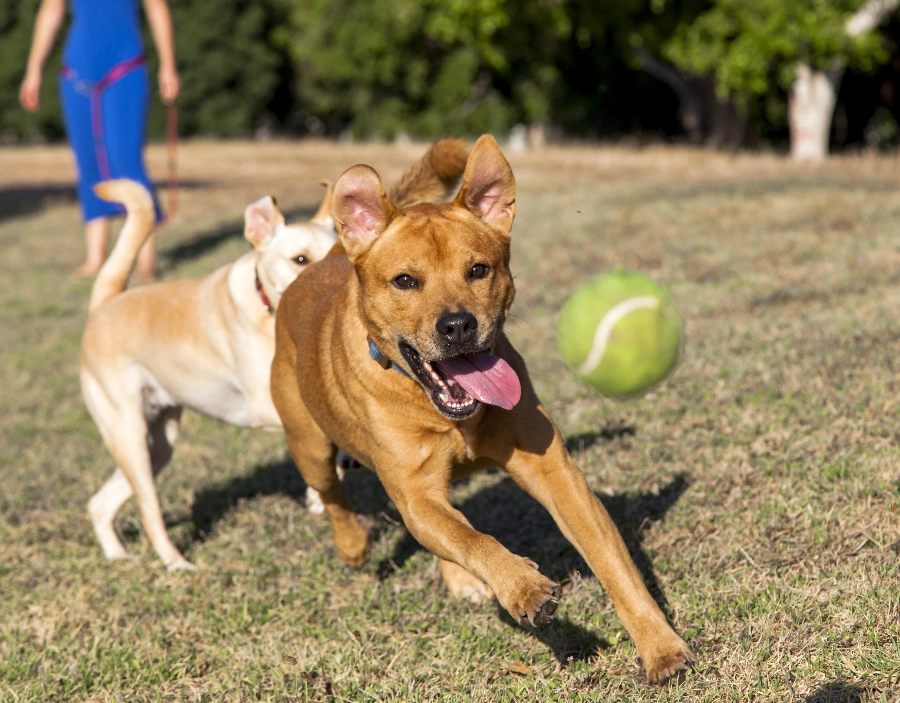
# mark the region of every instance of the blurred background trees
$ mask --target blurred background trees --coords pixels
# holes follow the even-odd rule
[[[678,139],[730,148],[768,143],[777,147],[797,140],[797,108],[825,81],[824,124],[816,134],[818,146],[893,146],[898,140],[900,56],[897,47],[900,25],[893,16],[898,0],[509,0],[170,0],[177,32],[177,51],[184,87],[179,103],[182,134],[215,136],[336,135],[359,139],[432,138],[445,135],[506,134],[521,124],[533,140],[551,137]],[[54,76],[59,63],[49,65],[41,113],[30,117],[15,101],[38,0],[0,0],[0,139],[6,143],[60,138],[62,134]],[[879,17],[862,31],[852,32],[852,21],[868,8]],[[151,134],[160,136],[163,128],[162,105],[156,104],[151,115]]]

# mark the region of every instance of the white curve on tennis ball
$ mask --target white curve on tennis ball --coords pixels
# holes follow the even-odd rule
[[[659,307],[660,303],[659,299],[653,296],[640,296],[627,299],[615,305],[606,313],[597,326],[590,351],[585,361],[578,367],[577,372],[582,375],[587,375],[594,371],[601,361],[605,352],[611,333],[614,327],[621,319],[635,311]]]

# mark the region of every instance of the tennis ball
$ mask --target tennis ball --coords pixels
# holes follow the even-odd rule
[[[668,292],[647,277],[621,269],[599,276],[576,290],[563,306],[559,322],[558,349],[567,363],[573,367],[579,377],[604,395],[620,398],[629,398],[645,392],[666,378],[678,362],[681,350],[682,325],[680,316]]]

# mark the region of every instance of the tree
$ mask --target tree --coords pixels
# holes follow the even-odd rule
[[[719,96],[732,96],[745,110],[756,97],[770,99],[779,91],[789,91],[788,120],[790,125],[792,154],[797,158],[820,158],[826,154],[837,85],[847,66],[868,71],[887,58],[880,37],[870,30],[876,25],[859,18],[885,17],[887,13],[874,12],[871,5],[896,6],[900,0],[873,0],[860,9],[861,0],[714,0],[713,6],[690,24],[683,24],[664,48],[665,55],[677,65],[698,75],[714,75]]]
[[[290,18],[276,39],[292,53],[297,77],[297,93],[306,112],[330,131],[346,126],[355,137],[392,138],[402,131],[428,138],[451,134],[506,133],[515,122],[535,123],[545,119],[560,78],[554,65],[557,43],[571,31],[562,0],[392,0],[286,0]]]
[[[270,37],[273,27],[282,23],[277,0],[169,0],[176,30],[176,54],[184,87],[178,101],[180,108],[180,130],[182,134],[247,135],[267,110],[282,80],[281,73],[289,62],[285,54],[273,46]],[[57,139],[64,135],[57,86],[57,80],[66,27],[61,32],[52,55],[45,68],[40,111],[35,116],[25,112],[18,103],[17,96],[27,57],[35,18],[40,0],[0,0],[0,137],[5,141]],[[150,132],[154,137],[164,134],[165,116],[163,107],[158,98],[151,103]],[[152,78],[156,76],[156,56],[153,50],[148,51]],[[154,78],[151,82],[153,95],[157,95]],[[144,45],[153,47],[148,34]]]

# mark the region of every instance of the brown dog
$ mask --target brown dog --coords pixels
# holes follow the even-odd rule
[[[649,681],[661,682],[692,665],[693,656],[649,594],[617,530],[565,448],[563,438],[536,397],[523,362],[502,332],[515,293],[509,263],[510,234],[515,212],[515,183],[511,169],[491,136],[483,136],[470,155],[459,193],[451,204],[421,204],[399,210],[385,194],[379,176],[367,165],[345,171],[335,186],[333,214],[346,255],[333,255],[309,268],[303,280],[286,289],[276,318],[276,349],[271,376],[273,400],[281,416],[291,453],[305,480],[320,493],[332,524],[338,554],[349,566],[360,566],[368,556],[368,541],[334,469],[336,445],[376,471],[414,538],[439,557],[449,590],[459,597],[493,594],[518,621],[537,625],[548,621],[556,609],[561,588],[541,574],[531,560],[508,552],[496,539],[476,531],[449,501],[449,483],[483,468],[501,465],[524,490],[544,505],[605,586],[642,659]]]

